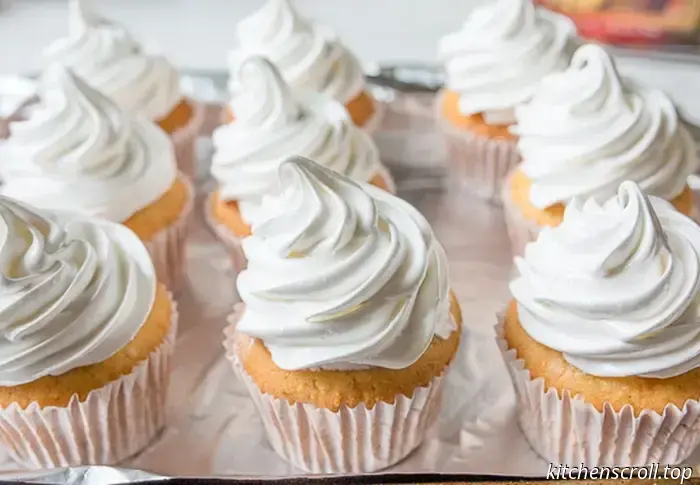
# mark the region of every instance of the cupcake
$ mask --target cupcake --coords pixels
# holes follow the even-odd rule
[[[566,208],[562,224],[555,228],[545,228],[515,261],[519,274],[510,284],[513,299],[499,326],[500,341],[518,395],[518,416],[523,433],[535,451],[550,463],[580,466],[619,466],[680,463],[700,444],[700,390],[697,385],[700,374],[700,227],[663,199],[645,195],[637,184],[627,181],[620,185],[617,196],[600,205],[596,200],[575,198]]]
[[[689,215],[693,212],[692,192],[687,184],[687,177],[698,169],[699,163],[692,136],[680,120],[672,103],[663,93],[638,86],[629,80],[620,78],[610,57],[602,48],[595,45],[585,45],[576,52],[568,70],[546,78],[530,103],[516,109],[517,124],[512,130],[520,136],[518,145],[523,161],[508,177],[502,195],[514,253],[521,254],[525,244],[533,240],[542,227],[561,224],[565,207],[574,197],[597,198],[601,203],[614,196],[621,182],[628,180],[638,183],[645,192],[669,201],[682,213]]]
[[[276,195],[280,190],[278,171],[280,164],[289,157],[295,155],[308,157],[359,182],[368,182],[389,191],[394,191],[393,181],[380,160],[378,149],[370,137],[351,122],[344,107],[336,101],[322,94],[307,92],[300,94],[293,93],[272,64],[264,58],[254,56],[241,64],[240,87],[232,101],[237,114],[236,121],[217,129],[213,137],[215,149],[212,165],[212,174],[220,187],[212,195],[207,206],[208,220],[229,249],[236,266],[240,269],[246,262],[240,251],[239,239],[250,234],[250,224],[264,195]]]
[[[462,317],[457,303],[450,291],[446,256],[424,217],[406,202],[368,184],[358,184],[343,175],[297,156],[279,166],[279,176],[284,192],[266,200],[253,227],[253,234],[242,242],[249,266],[238,276],[237,287],[243,302],[232,317],[224,346],[236,372],[248,388],[261,417],[270,444],[280,456],[302,470],[317,473],[364,473],[386,468],[400,461],[419,445],[439,412],[443,394],[444,376],[458,349]]]
[[[164,424],[165,405],[177,320],[175,307],[168,292],[158,283],[148,252],[135,234],[122,225],[70,213],[39,212],[9,198],[0,197],[0,217],[3,235],[0,245],[0,292],[3,329],[0,340],[0,442],[22,468],[44,468],[99,464],[114,464],[138,452],[151,442]]]
[[[41,102],[33,107],[27,120],[11,123],[11,135],[2,146],[0,173],[3,183],[0,194],[25,202],[35,207],[73,211],[125,224],[144,241],[153,259],[159,280],[174,290],[180,281],[184,262],[185,241],[193,199],[192,188],[186,177],[178,175],[173,146],[165,132],[150,121],[140,116],[133,117],[123,112],[111,101],[89,86],[68,69],[55,64],[47,70],[41,90]]]
[[[446,86],[438,96],[439,118],[446,134],[450,167],[454,172],[454,181],[468,193],[493,202],[499,202],[500,188],[507,173],[519,160],[516,148],[517,138],[508,128],[514,123],[514,108],[532,97],[543,77],[551,73],[563,70],[567,67],[575,28],[568,18],[534,6],[531,0],[497,0],[475,8],[459,32],[446,35],[439,44],[439,56],[445,64]]]
[[[194,179],[196,162],[195,144],[203,119],[202,108],[184,96],[180,88],[179,72],[163,57],[146,53],[139,44],[124,27],[101,17],[88,6],[89,0],[70,0],[70,15],[69,34],[48,46],[44,54],[47,64],[60,63],[69,67],[93,87],[113,100],[121,109],[131,114],[141,115],[158,124],[171,138],[174,144],[179,169],[189,177]]]
[[[359,61],[336,36],[332,31],[299,16],[287,0],[267,0],[263,7],[241,21],[236,27],[237,45],[228,56],[231,69],[231,93],[235,96],[238,86],[237,76],[242,62],[252,55],[264,56],[275,64],[283,77],[294,90],[303,90],[323,93],[345,105],[354,123],[368,131],[372,131],[378,123],[377,117],[378,105],[366,88],[364,73]],[[228,114],[229,120],[239,115],[231,105]]]

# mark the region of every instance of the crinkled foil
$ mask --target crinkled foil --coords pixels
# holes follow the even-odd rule
[[[545,477],[549,465],[535,455],[522,436],[514,419],[515,394],[506,368],[496,344],[494,327],[497,314],[508,300],[507,281],[511,271],[510,248],[501,210],[476,200],[457,198],[445,190],[444,147],[434,122],[430,81],[434,73],[426,69],[422,78],[414,68],[406,69],[426,85],[420,91],[387,82],[375,92],[390,108],[377,138],[385,162],[395,174],[399,195],[414,204],[427,217],[448,253],[453,289],[462,304],[464,323],[463,341],[454,366],[448,377],[445,403],[438,423],[420,448],[387,473],[431,473]],[[146,450],[116,467],[89,467],[30,473],[19,470],[7,459],[0,459],[0,479],[24,479],[39,483],[104,485],[164,477],[214,477],[249,478],[301,476],[301,472],[278,458],[266,441],[260,421],[243,383],[237,380],[225,358],[222,343],[226,317],[236,302],[235,277],[229,257],[204,224],[202,213],[204,198],[214,185],[207,177],[211,144],[205,135],[201,141],[197,188],[198,196],[194,227],[189,243],[186,280],[179,296],[180,324],[168,411],[168,426]],[[189,95],[211,103],[209,132],[218,119],[221,97],[216,91],[221,82],[213,78],[188,79]],[[700,463],[697,452],[689,463]],[[207,93],[198,97],[197,89]]]

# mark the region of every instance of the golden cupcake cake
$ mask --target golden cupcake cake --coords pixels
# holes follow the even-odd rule
[[[547,77],[530,102],[516,109],[517,124],[512,130],[519,135],[518,146],[523,162],[509,174],[502,196],[514,253],[521,254],[525,244],[533,240],[543,227],[552,227],[561,223],[566,206],[574,197],[597,198],[601,203],[615,195],[620,183],[626,180],[635,181],[646,192],[671,202],[678,210],[687,215],[693,213],[693,196],[686,180],[700,165],[692,136],[679,117],[670,99],[659,91],[648,89],[620,77],[610,56],[598,45],[585,45],[577,50],[568,69],[564,72]]]
[[[70,18],[68,35],[55,41],[45,49],[44,56],[47,64],[60,63],[69,67],[90,85],[114,101],[122,109],[131,114],[139,114],[158,124],[171,138],[174,144],[179,170],[191,178],[195,176],[196,162],[195,145],[203,120],[202,109],[192,100],[185,97],[181,91],[179,73],[165,57],[145,52],[139,42],[121,25],[100,16],[92,6],[92,0],[69,0]]]
[[[299,15],[288,0],[267,0],[261,8],[239,22],[236,29],[237,44],[228,57],[231,68],[231,92],[234,97],[238,87],[237,75],[242,62],[252,55],[259,55],[267,58],[276,65],[285,80],[293,89],[323,93],[344,104],[353,122],[367,131],[372,131],[378,123],[379,106],[366,87],[364,73],[360,62],[332,31],[324,26],[315,24]],[[233,106],[228,111],[229,120],[238,116]]]
[[[130,116],[68,69],[54,64],[44,75],[40,103],[32,107],[28,119],[11,123],[11,135],[0,149],[0,177],[3,181],[0,194],[22,201],[38,208],[74,211],[124,224],[136,233],[146,245],[153,259],[159,279],[172,289],[177,287],[181,279],[185,257],[185,242],[193,201],[193,190],[187,178],[178,174],[173,146],[166,133],[155,124],[141,116]]]
[[[578,466],[619,466],[680,463],[700,444],[700,390],[697,385],[700,374],[700,226],[663,199],[646,195],[638,184],[623,181],[615,197],[602,204],[593,199],[574,198],[566,208],[561,225],[543,229],[536,241],[527,245],[523,257],[515,257],[518,274],[509,285],[513,298],[499,325],[500,342],[518,395],[518,416],[523,433],[536,452],[551,463]]]
[[[237,285],[243,303],[233,316],[224,346],[236,372],[246,384],[261,417],[270,444],[280,456],[302,470],[317,473],[365,473],[392,466],[418,447],[440,411],[445,376],[458,348],[461,324],[460,308],[450,290],[446,256],[424,217],[405,201],[368,184],[358,184],[347,177],[304,158],[293,157],[278,167],[283,192],[264,201],[251,235],[242,242],[249,266],[238,276]]]
[[[439,57],[445,65],[446,77],[445,87],[438,95],[438,115],[446,137],[450,167],[453,171],[453,180],[462,192],[493,202],[500,202],[500,189],[507,172],[516,165],[519,159],[516,148],[517,136],[509,130],[515,121],[514,112],[515,107],[529,100],[534,94],[542,78],[550,73],[564,70],[568,64],[575,27],[567,17],[534,6],[532,0],[496,0],[475,8],[459,31],[442,37],[439,46]]]
[[[218,184],[207,205],[208,220],[217,233],[227,245],[237,267],[242,267],[246,262],[240,250],[239,239],[250,234],[250,225],[264,196],[277,194],[281,188],[278,173],[279,166],[288,157],[296,155],[308,157],[359,182],[368,182],[388,191],[394,191],[393,179],[380,160],[379,151],[369,135],[354,125],[341,104],[325,95],[308,92],[301,94],[292,91],[275,66],[265,58],[253,56],[241,64],[237,77],[240,83],[239,89],[231,102],[237,113],[236,120],[217,129],[213,136],[215,150],[211,171]]]
[[[137,236],[123,225],[67,212],[36,211],[17,201],[0,196],[0,293],[3,328],[0,346],[0,442],[21,467],[38,469],[96,464],[116,464],[140,451],[152,441],[164,424],[166,399],[177,320],[177,314],[169,293],[159,284],[148,252]]]

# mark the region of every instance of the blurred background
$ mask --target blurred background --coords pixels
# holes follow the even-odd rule
[[[700,25],[700,0],[537,0],[549,7],[572,15],[584,35],[611,43],[636,47],[618,50],[620,70],[627,74],[668,92],[680,106],[685,116],[696,122],[700,119],[700,58],[698,44]],[[333,28],[366,65],[370,71],[382,66],[401,64],[434,64],[437,42],[441,36],[458,28],[479,0],[294,0],[299,11]],[[93,0],[104,15],[127,25],[148,47],[162,52],[183,69],[196,73],[225,72],[227,53],[234,43],[234,27],[238,20],[262,5],[262,0]],[[39,69],[42,48],[67,30],[67,0],[0,0],[0,74],[33,73]]]

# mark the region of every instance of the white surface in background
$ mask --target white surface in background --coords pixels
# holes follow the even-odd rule
[[[435,52],[437,40],[442,33],[457,28],[476,0],[293,0],[294,4],[303,15],[311,17],[332,27],[364,61],[432,60]],[[104,15],[123,23],[142,39],[149,39],[179,65],[194,69],[210,70],[224,67],[226,53],[234,43],[234,27],[238,20],[247,15],[263,4],[263,0],[92,0]],[[67,0],[13,0],[11,6],[0,14],[0,61],[12,70],[36,69],[40,62],[40,51],[43,46],[67,30],[66,20]]]
[[[478,0],[293,0],[301,13],[333,27],[364,63],[434,62],[437,42],[442,35],[457,28]],[[262,4],[262,0],[93,0],[98,8],[107,16],[125,24],[151,47],[163,52],[180,67],[197,70],[224,70],[226,54],[234,42],[234,27],[237,21]],[[41,51],[44,46],[67,31],[67,0],[10,0],[10,6],[0,12],[0,74],[37,71],[41,64]],[[666,90],[691,118],[700,119],[700,64],[686,65],[671,61],[625,59],[620,62],[622,71],[651,85]]]

